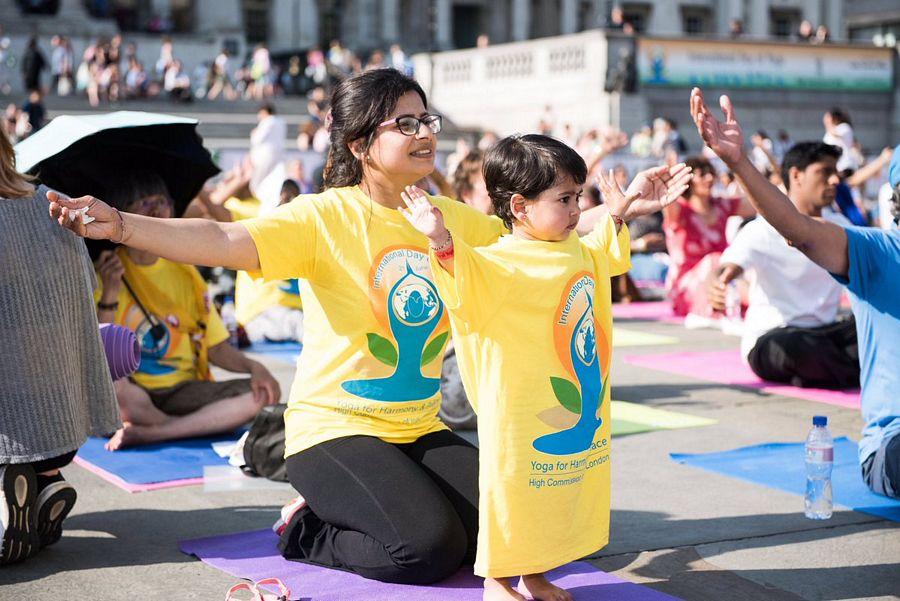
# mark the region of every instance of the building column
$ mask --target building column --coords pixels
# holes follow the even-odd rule
[[[195,29],[198,33],[227,31],[231,32],[243,30],[243,19],[240,0],[196,0],[195,5],[196,24]]]
[[[654,35],[676,35],[682,33],[682,19],[678,4],[677,2],[658,2],[653,6],[647,30],[647,33]]]
[[[447,50],[453,48],[452,14],[452,7],[451,0],[436,0],[435,14],[436,36],[437,45],[440,50]]]
[[[578,30],[578,4],[577,0],[562,0],[561,20],[561,35],[576,33]]]
[[[821,0],[804,0],[803,13],[802,18],[811,22],[814,28],[823,22],[821,8]]]
[[[385,44],[398,43],[400,38],[399,25],[399,0],[382,0],[381,5],[381,37]]]
[[[157,15],[164,19],[171,19],[171,7],[170,0],[151,0],[151,13]]]
[[[748,11],[749,23],[745,23],[747,33],[754,37],[767,37],[769,34],[769,22],[770,18],[768,0],[751,0]]]
[[[531,15],[530,14],[531,4],[530,0],[513,0],[512,13],[512,22],[511,41],[522,41],[529,39]]]
[[[837,0],[826,0],[826,6],[823,21],[828,28],[831,36],[832,41],[844,41],[846,38],[845,23],[843,19],[841,1]]]

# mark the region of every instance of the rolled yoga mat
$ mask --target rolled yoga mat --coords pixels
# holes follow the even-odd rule
[[[140,346],[133,331],[124,327],[103,322],[99,327],[101,339],[104,346],[110,372],[113,380],[117,380],[128,376],[135,372],[140,364]]]

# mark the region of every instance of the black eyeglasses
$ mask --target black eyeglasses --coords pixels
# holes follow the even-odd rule
[[[421,118],[422,119],[412,116],[403,116],[383,122],[377,126],[379,128],[394,124],[398,125],[398,130],[403,134],[409,136],[414,136],[418,134],[422,124],[424,124],[435,134],[439,133],[442,128],[442,118],[440,115],[428,114]]]

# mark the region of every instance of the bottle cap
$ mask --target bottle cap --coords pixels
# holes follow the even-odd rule
[[[813,417],[813,426],[827,426],[828,419],[827,416],[818,415]]]

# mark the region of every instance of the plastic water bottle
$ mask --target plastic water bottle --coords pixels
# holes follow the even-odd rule
[[[734,322],[741,321],[741,298],[736,281],[733,280],[727,284],[725,302],[725,314],[728,319]]]
[[[823,520],[831,518],[833,512],[832,489],[831,477],[832,473],[834,445],[832,436],[827,427],[827,416],[813,416],[813,425],[807,437],[805,445],[805,462],[807,479],[805,497],[805,514],[807,518],[812,519]]]
[[[233,299],[231,296],[226,296],[221,307],[220,314],[223,323],[229,333],[229,343],[235,347],[238,347],[238,323],[236,318],[235,307]]]

